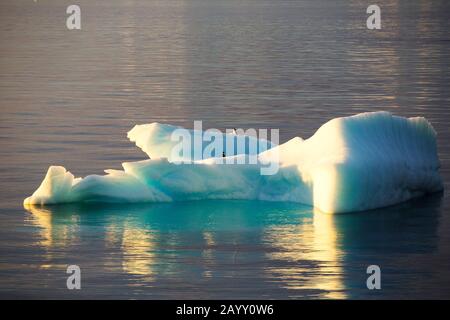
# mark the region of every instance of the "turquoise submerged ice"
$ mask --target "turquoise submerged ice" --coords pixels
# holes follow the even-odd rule
[[[395,204],[429,193],[440,191],[443,187],[440,175],[436,143],[436,133],[428,121],[423,117],[409,118],[394,116],[386,112],[375,112],[334,119],[321,126],[313,136],[306,140],[296,137],[281,145],[273,146],[257,155],[258,164],[218,164],[212,159],[204,159],[185,164],[174,164],[169,152],[172,147],[169,136],[175,127],[161,124],[144,125],[133,128],[127,136],[152,158],[136,162],[123,163],[123,170],[105,170],[106,176],[92,175],[83,178],[76,178],[63,167],[51,166],[39,188],[29,197],[24,200],[24,205],[77,202],[155,202],[212,199],[242,199],[280,201],[289,201],[312,205],[324,212],[336,213],[366,210]],[[275,162],[280,167],[275,175],[261,175],[260,167]]]

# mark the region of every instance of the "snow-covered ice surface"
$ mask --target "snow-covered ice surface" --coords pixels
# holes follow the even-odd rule
[[[106,175],[90,175],[84,178],[76,178],[62,166],[51,166],[39,188],[29,197],[24,200],[24,205],[78,202],[153,202],[212,199],[254,199],[276,201],[289,201],[312,205],[324,212],[335,213],[358,211],[393,205],[426,194],[442,190],[443,186],[439,171],[439,163],[436,144],[436,132],[427,120],[421,117],[409,118],[394,116],[387,112],[372,112],[348,117],[336,118],[322,125],[313,136],[305,140],[297,137],[258,154],[258,164],[218,164],[212,159],[195,159],[194,163],[178,164],[172,163],[170,134],[176,127],[156,123],[136,126],[128,133],[128,137],[152,158],[144,161],[123,163],[123,170],[105,170]],[[280,170],[274,175],[261,175],[260,168],[276,162]],[[251,153],[247,147],[244,154]]]

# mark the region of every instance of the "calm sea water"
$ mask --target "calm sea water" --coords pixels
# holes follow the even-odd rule
[[[134,124],[156,121],[192,127],[194,120],[203,120],[205,128],[280,128],[282,142],[294,136],[309,137],[319,126],[331,118],[367,111],[386,110],[402,116],[424,116],[435,126],[446,191],[450,180],[450,3],[446,1],[376,1],[382,11],[382,30],[372,32],[365,27],[367,1],[209,1],[205,0],[179,1],[77,1],[81,8],[82,31],[68,31],[65,25],[66,9],[73,1],[39,0],[8,0],[0,2],[0,298],[391,298],[450,298],[450,199],[447,192],[384,209],[343,215],[324,215],[299,204],[234,201],[213,201],[127,206],[63,206],[25,211],[21,201],[36,189],[50,164],[61,164],[78,176],[120,167],[121,162],[145,159],[145,155],[126,139],[126,133]],[[380,265],[382,273],[382,289],[374,292],[366,289],[367,265]],[[82,290],[66,290],[66,268],[73,263],[82,269]]]

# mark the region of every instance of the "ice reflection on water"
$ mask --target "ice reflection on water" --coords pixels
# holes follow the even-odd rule
[[[195,291],[189,296],[225,297],[238,286],[243,296],[259,297],[283,295],[289,297],[345,298],[367,293],[365,286],[365,267],[376,262],[389,266],[394,255],[406,251],[415,254],[432,252],[436,247],[436,214],[429,213],[430,203],[439,206],[441,196],[436,195],[394,207],[361,213],[340,215],[328,215],[298,204],[249,201],[197,201],[166,204],[116,205],[65,205],[41,207],[26,207],[31,213],[26,222],[38,228],[39,236],[38,245],[44,249],[41,268],[63,269],[65,263],[79,263],[85,277],[95,279],[99,274],[106,273],[122,277],[126,283],[121,293],[112,291],[105,295],[118,296],[134,293],[133,288],[140,288],[142,297],[166,297],[174,294],[175,288],[168,288],[166,284],[183,283],[176,297],[181,297],[188,288]],[[91,291],[84,293],[95,296],[105,283],[92,279]],[[255,281],[265,288],[265,292],[254,292]],[[358,248],[365,248],[365,252],[370,258],[358,255]],[[220,290],[209,291],[217,282],[221,283]],[[393,243],[390,252],[382,246]],[[251,293],[244,291],[250,285]]]

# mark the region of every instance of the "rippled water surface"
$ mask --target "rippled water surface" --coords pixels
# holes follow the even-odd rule
[[[450,298],[450,200],[446,192],[389,208],[360,213],[330,216],[298,204],[236,201],[213,201],[124,206],[63,206],[23,209],[22,202],[40,183],[50,163],[62,165],[78,176],[121,167],[121,162],[145,159],[145,155],[126,139],[126,133],[134,124],[158,121],[192,127],[194,120],[203,120],[205,128],[280,128],[282,142],[294,136],[309,137],[326,120],[365,111],[387,110],[402,116],[425,116],[435,127],[446,190],[450,176],[450,25],[448,1],[376,1],[382,12],[382,30],[366,30],[367,1],[220,1],[216,0],[166,1],[77,1],[81,8],[82,30],[70,31],[65,28],[66,10],[71,1],[41,0],[5,0],[0,5],[0,298],[419,298]],[[82,290],[66,290],[66,267],[72,263],[82,267]],[[366,287],[367,265],[378,264],[382,271],[382,290],[370,292]]]

